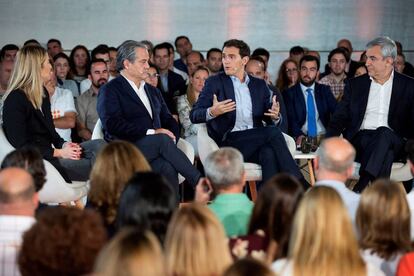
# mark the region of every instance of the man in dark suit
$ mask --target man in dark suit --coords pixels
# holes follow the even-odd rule
[[[98,97],[97,110],[102,123],[106,141],[118,139],[126,140],[133,143],[140,149],[151,165],[153,170],[166,176],[176,190],[178,186],[177,172],[184,176],[194,187],[200,177],[200,173],[194,168],[183,152],[176,147],[175,142],[179,136],[178,124],[171,115],[164,101],[160,91],[150,85],[145,84],[144,79],[148,76],[149,56],[145,44],[130,40],[125,42],[118,48],[117,61],[117,70],[121,72],[118,77],[102,87]]]
[[[178,74],[169,69],[170,62],[169,45],[166,43],[162,43],[155,46],[153,50],[154,54],[154,63],[157,68],[159,72],[160,77],[160,81],[158,83],[158,87],[161,92],[168,107],[170,111],[173,115],[177,115],[178,119],[178,113],[176,108],[176,104],[174,98],[180,95],[186,94],[186,87],[185,80]]]
[[[354,189],[356,191],[362,191],[369,182],[379,177],[389,177],[393,161],[403,158],[405,160],[403,151],[406,139],[414,138],[414,80],[393,70],[393,66],[397,53],[395,42],[387,37],[379,37],[368,43],[366,53],[368,58],[366,62],[368,74],[346,81],[344,96],[343,100],[339,103],[327,131],[327,137],[341,134],[352,143],[357,152],[356,160],[361,163],[360,178]]]
[[[319,71],[320,62],[317,57],[306,55],[301,58],[299,67],[300,73],[300,82],[292,87],[285,91],[284,95],[287,108],[289,127],[289,134],[295,138],[298,145],[300,145],[301,141],[304,136],[317,137],[325,134],[330,119],[336,108],[336,101],[328,85],[319,84],[315,82]]]
[[[284,138],[279,128],[273,125],[280,122],[279,106],[275,97],[271,98],[271,93],[265,81],[246,74],[245,67],[249,59],[250,51],[249,46],[243,41],[232,39],[224,43],[222,60],[225,72],[211,77],[207,80],[201,93],[190,114],[190,118],[193,123],[207,123],[207,129],[209,134],[219,146],[229,146],[237,148],[243,155],[246,161],[260,164],[262,168],[262,178],[264,182],[278,172],[287,172],[303,180],[302,176],[288,149]],[[263,121],[267,124],[265,128]]]

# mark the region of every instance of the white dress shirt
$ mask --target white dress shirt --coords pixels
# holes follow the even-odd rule
[[[138,88],[134,82],[130,80],[121,72],[121,75],[126,79],[138,96],[141,101],[144,105],[148,112],[152,119],[153,117],[152,110],[150,102],[148,97],[146,93],[144,88],[145,84],[145,81],[142,80],[140,83],[140,87]],[[155,130],[153,129],[148,129],[146,133],[148,135],[150,135],[155,134]]]
[[[371,77],[371,82],[366,110],[363,121],[361,125],[361,130],[374,130],[382,126],[388,127],[389,129],[388,120],[389,107],[392,91],[394,71],[392,71],[389,79],[382,85],[378,83]]]

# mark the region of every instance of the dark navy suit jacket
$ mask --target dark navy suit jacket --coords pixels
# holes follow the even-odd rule
[[[305,124],[307,116],[307,109],[306,104],[300,84],[300,82],[294,86],[288,89],[284,93],[284,98],[287,109],[289,125],[289,134],[296,138],[301,135],[305,135],[300,128]],[[315,88],[314,95],[317,109],[319,114],[319,118],[324,127],[327,128],[329,124],[330,119],[335,110],[336,106],[336,102],[335,98],[332,93],[329,86],[324,85],[315,83]]]
[[[327,130],[327,137],[334,136],[338,136],[342,133],[347,140],[351,140],[360,129],[362,123],[365,115],[371,82],[371,78],[366,74],[362,76],[345,80],[345,86],[344,95],[335,112]],[[410,139],[414,138],[414,79],[394,71],[394,76],[388,115],[388,125],[399,137]]]
[[[207,109],[213,105],[213,93],[217,96],[217,101],[223,101],[227,99],[231,99],[235,102],[235,96],[233,84],[231,78],[222,72],[207,79],[204,87],[198,99],[190,113],[190,118],[193,123],[205,123]],[[263,127],[263,120],[268,124],[274,124],[270,117],[264,115],[272,105],[271,100],[271,93],[265,81],[251,76],[249,76],[250,80],[248,84],[252,100],[253,124],[254,127]],[[236,117],[236,111],[232,111],[221,115],[208,121],[206,123],[209,136],[214,139],[219,146],[220,146],[225,139],[228,133],[234,128]]]
[[[110,141],[116,139],[120,139],[135,142],[139,139],[145,136],[148,129],[156,129],[161,127],[171,130],[178,140],[179,134],[179,130],[178,125],[169,111],[159,90],[151,85],[145,84],[144,88],[151,104],[152,112],[152,118],[136,93],[126,79],[122,76],[118,76],[101,88],[98,95],[97,110],[102,123],[105,136],[105,140]]]

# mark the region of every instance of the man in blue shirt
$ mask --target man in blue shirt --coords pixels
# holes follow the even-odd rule
[[[279,128],[275,126],[282,120],[279,113],[279,104],[271,94],[265,81],[245,74],[245,66],[249,60],[250,50],[248,45],[240,40],[232,39],[224,43],[222,57],[224,72],[211,77],[207,80],[201,93],[190,114],[190,118],[193,123],[206,123],[209,135],[220,146],[229,146],[237,148],[243,155],[246,161],[259,164],[262,168],[262,178],[264,182],[278,172],[286,172],[292,174],[306,183],[289,151],[284,138]]]

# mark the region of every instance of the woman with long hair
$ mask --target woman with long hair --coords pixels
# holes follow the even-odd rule
[[[58,134],[55,129],[53,121],[49,96],[45,89],[44,85],[49,82],[52,76],[52,67],[49,61],[48,55],[45,49],[36,45],[29,45],[23,47],[18,53],[13,72],[10,81],[8,89],[3,97],[3,106],[2,110],[3,118],[3,128],[6,136],[10,143],[16,148],[21,148],[25,146],[33,146],[37,148],[45,159],[51,162],[59,171],[68,183],[72,180],[79,181],[85,181],[89,179],[89,174],[97,152],[103,144],[104,140],[98,140],[90,141],[79,144],[64,141]]]
[[[208,68],[204,66],[199,66],[190,76],[189,83],[186,94],[178,97],[177,102],[177,109],[179,117],[180,122],[183,128],[183,138],[190,143],[191,143],[194,148],[196,156],[198,155],[197,138],[197,125],[192,123],[190,120],[189,115],[193,105],[197,100],[204,86],[206,80],[209,76],[210,72]]]
[[[79,96],[79,89],[77,83],[72,79],[72,75],[70,71],[70,61],[68,56],[64,53],[58,53],[53,57],[55,74],[57,78],[57,81],[58,87],[65,89],[71,90],[73,97],[75,97]]]
[[[91,59],[88,49],[85,46],[81,45],[76,45],[72,50],[69,57],[70,61],[70,65],[71,73],[73,77],[73,79],[79,83],[88,77],[88,70]]]
[[[292,87],[293,86],[297,83],[299,79],[299,75],[298,66],[295,60],[291,59],[287,58],[289,59],[284,60],[279,69],[278,76],[276,80],[276,87],[282,92],[288,88]]]
[[[151,168],[142,153],[131,143],[124,141],[114,141],[105,146],[98,155],[96,162],[91,172],[90,179],[90,191],[89,191],[87,207],[91,207],[98,211],[102,216],[109,235],[113,235],[115,231],[115,222],[120,196],[126,184],[133,175],[137,172],[143,172],[150,171]]]
[[[375,265],[379,268],[387,275],[395,275],[398,263],[402,255],[411,250],[410,227],[411,216],[404,189],[402,185],[386,180],[377,180],[362,193],[356,216],[356,224],[360,239],[360,246],[363,251],[363,257],[366,261]]]
[[[291,176],[286,174],[279,174],[269,180],[260,191],[254,206],[249,224],[248,235],[229,240],[233,256],[240,257],[245,257],[245,254],[237,256],[237,253],[246,253],[254,257],[261,257],[271,264],[274,260],[287,257],[288,247],[293,219],[297,207],[304,193],[302,186],[298,180]],[[237,245],[242,245],[247,250],[238,250]],[[261,254],[256,254],[259,252],[264,252]]]
[[[167,264],[167,270],[169,275],[182,276],[210,276],[221,275],[231,263],[231,258],[224,230],[221,224],[212,212],[206,206],[195,204],[191,204],[182,207],[175,213],[169,226],[167,234],[165,248]]]
[[[338,193],[333,188],[322,186],[316,186],[306,193],[300,202],[294,218],[288,253],[288,258],[276,261],[272,266],[273,270],[279,275],[290,275],[299,276],[316,275],[320,276],[337,275],[383,275],[380,270],[373,266],[366,264],[360,254],[350,217]]]

